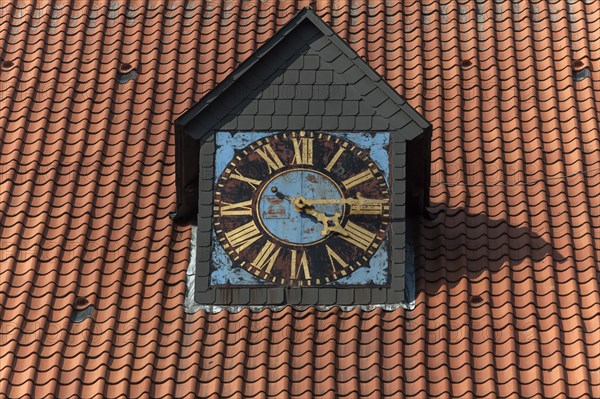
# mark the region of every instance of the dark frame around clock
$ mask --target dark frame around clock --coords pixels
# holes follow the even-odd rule
[[[214,158],[216,150],[215,132],[211,132],[201,144],[200,151],[200,164],[203,171],[200,176],[197,242],[199,250],[197,254],[196,302],[225,306],[248,305],[361,305],[393,303],[399,303],[404,300],[405,238],[405,179],[404,170],[406,154],[406,142],[400,135],[390,132],[390,157],[395,159],[390,163],[390,187],[391,200],[390,209],[391,221],[388,234],[390,253],[390,276],[388,285],[375,287],[365,286],[328,286],[324,287],[288,286],[210,286],[210,266],[212,238],[212,221],[214,188]]]

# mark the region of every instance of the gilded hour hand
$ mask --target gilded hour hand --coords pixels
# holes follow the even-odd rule
[[[323,229],[320,234],[324,236],[330,232],[335,232],[344,236],[348,236],[350,234],[341,226],[340,221],[341,216],[339,212],[335,212],[335,215],[329,216],[322,212],[317,211],[313,206],[306,203],[305,198],[301,197],[294,198],[290,197],[290,202],[293,204],[296,211],[304,213],[317,219],[317,221],[323,224]]]
[[[344,236],[348,236],[349,234],[347,230],[342,227],[340,223],[341,215],[339,212],[335,212],[335,214],[331,216],[326,215],[324,212],[320,212],[315,209],[313,205],[307,203],[307,199],[303,197],[291,197],[278,192],[277,197],[290,201],[294,207],[295,210],[313,217],[324,226],[320,234],[324,236],[330,232],[335,232]]]

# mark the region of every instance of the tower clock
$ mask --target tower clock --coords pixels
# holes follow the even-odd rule
[[[214,200],[214,229],[218,242],[230,258],[234,267],[246,270],[264,282],[296,286],[316,286],[331,284],[365,266],[385,241],[390,219],[390,192],[384,175],[372,158],[368,149],[361,148],[345,138],[327,133],[298,131],[279,133],[264,137],[237,151],[216,181]]]

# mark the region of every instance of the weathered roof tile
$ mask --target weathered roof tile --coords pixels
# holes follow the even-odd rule
[[[400,397],[600,397],[600,298],[599,294],[600,134],[598,129],[600,54],[600,6],[597,1],[517,2],[488,4],[450,2],[280,1],[128,2],[99,3],[91,1],[66,2],[60,9],[48,3],[3,2],[0,11],[0,104],[0,335],[0,392],[9,397],[254,397],[333,397],[337,395]],[[167,215],[175,210],[175,169],[173,121],[209,92],[308,3],[334,30],[432,125],[431,212],[438,217],[422,221],[416,243],[416,295],[413,310],[382,311],[294,309],[186,314],[183,307],[191,228],[174,225]],[[76,324],[70,322],[75,298],[84,297],[95,307],[92,316]],[[315,40],[310,48],[323,51],[328,62],[344,63],[341,52],[326,40]],[[268,303],[283,302],[284,290],[266,291]],[[117,76],[120,64],[131,63],[136,76]],[[346,90],[331,90],[330,99],[346,98]],[[289,70],[283,77],[296,84],[300,76]],[[250,131],[256,122],[250,117],[239,127]],[[273,129],[283,125],[276,115],[269,117]],[[198,294],[213,303],[214,290]],[[326,116],[339,113],[327,103]],[[356,298],[335,298],[342,305]],[[306,112],[291,117],[303,121]]]

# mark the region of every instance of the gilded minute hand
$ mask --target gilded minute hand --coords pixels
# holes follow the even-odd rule
[[[372,199],[363,197],[361,193],[358,191],[356,198],[325,199],[303,199],[304,203],[309,206],[321,204],[338,204],[357,205],[361,206],[366,205],[382,205],[386,203],[386,200]]]

